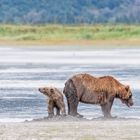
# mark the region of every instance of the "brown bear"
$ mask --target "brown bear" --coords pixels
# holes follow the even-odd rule
[[[65,86],[63,92],[65,95],[67,99],[68,107],[68,114],[74,116],[79,116],[80,118],[80,114],[77,111],[78,103],[80,102],[90,104],[98,104],[101,106],[104,117],[111,117],[111,110],[114,99],[114,98],[118,98],[129,107],[133,105],[132,94],[130,89],[129,86],[126,86],[122,84],[114,78],[110,76],[106,76],[97,78],[92,76],[93,75],[85,74],[77,74],[70,78],[65,84]]]
[[[54,112],[54,108],[56,108],[56,115],[60,115],[60,113],[61,111],[61,115],[65,116],[66,115],[65,106],[62,93],[56,88],[54,87],[46,87],[42,88],[39,88],[39,91],[45,95],[46,97],[47,95],[48,103],[48,114],[49,116],[47,117],[53,117],[55,115]]]

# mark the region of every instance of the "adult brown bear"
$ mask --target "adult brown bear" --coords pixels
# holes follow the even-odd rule
[[[114,98],[118,98],[129,107],[133,105],[132,94],[130,89],[129,86],[126,86],[122,84],[114,78],[110,76],[106,76],[97,78],[92,76],[93,75],[85,74],[79,74],[75,75],[71,78],[65,83],[64,91],[63,91],[67,99],[68,107],[68,114],[73,116],[77,116],[81,115],[77,112],[78,103],[81,102],[89,104],[98,104],[101,106],[104,117],[111,117],[111,110],[114,99]]]

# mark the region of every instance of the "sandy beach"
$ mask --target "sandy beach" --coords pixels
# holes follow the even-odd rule
[[[140,138],[140,130],[139,132],[140,126],[140,120],[120,120],[114,119],[116,120],[106,120],[78,121],[36,121],[32,122],[16,123],[1,123],[0,126],[1,126],[0,131],[0,139],[3,140],[139,140]]]

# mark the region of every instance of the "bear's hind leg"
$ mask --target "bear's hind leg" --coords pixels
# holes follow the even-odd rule
[[[75,116],[80,117],[83,115],[80,115],[77,111],[79,101],[77,95],[77,91],[75,87],[75,85],[74,85],[72,80],[70,80],[66,82],[65,86],[64,91],[63,91],[65,95],[67,100],[68,110],[68,114],[72,116]]]
[[[57,107],[59,111],[59,115],[60,115],[60,111],[62,116],[66,116],[65,104],[62,102],[57,101]]]
[[[72,101],[72,99],[68,99],[70,100],[69,107],[69,115],[76,116],[77,116],[78,112],[77,113],[78,104],[78,100]],[[69,102],[69,101],[68,100],[68,102]]]
[[[68,104],[68,114],[72,116],[79,117],[77,118],[81,118],[84,116],[82,115],[77,112],[79,102],[77,97],[75,100],[71,99],[69,99],[67,100]],[[70,101],[70,102],[69,103],[69,101]]]

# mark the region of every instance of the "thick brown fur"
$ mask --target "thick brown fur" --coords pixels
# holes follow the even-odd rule
[[[68,80],[65,84],[64,91],[63,91],[67,99],[68,105],[68,112],[69,114],[75,116],[80,114],[77,111],[78,103],[81,102],[91,104],[99,104],[101,107],[105,118],[106,117],[111,117],[111,109],[114,99],[114,98],[118,98],[124,103],[128,106],[129,106],[133,105],[132,96],[131,90],[130,90],[129,86],[126,86],[122,84],[117,80],[111,76],[98,77],[98,78],[91,76],[93,75],[85,74],[77,74]]]
[[[49,117],[53,117],[55,115],[54,110],[55,107],[56,109],[56,115],[60,115],[61,112],[62,115],[66,115],[65,106],[62,93],[56,88],[54,87],[45,87],[43,88],[39,88],[39,91],[45,95],[46,97],[47,95],[48,103],[48,113]]]

